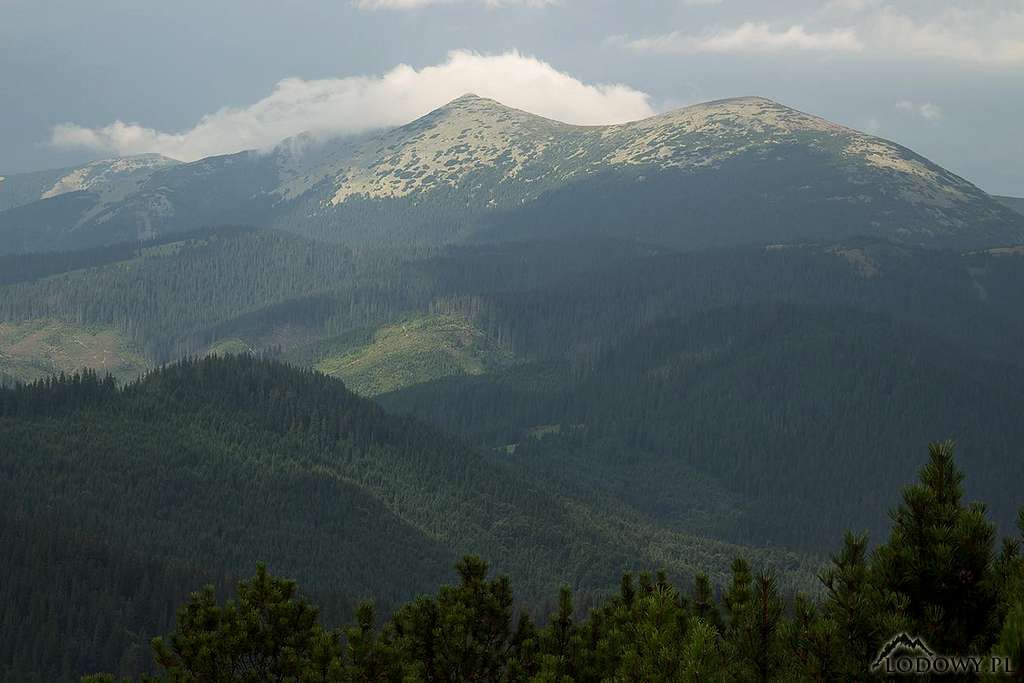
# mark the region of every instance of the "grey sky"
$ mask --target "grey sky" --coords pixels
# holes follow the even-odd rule
[[[151,148],[184,155],[233,150],[235,146],[300,132],[294,128],[329,128],[334,116],[339,130],[400,122],[460,88],[482,90],[550,115],[589,123],[626,118],[646,107],[656,111],[722,97],[757,94],[902,143],[995,193],[1024,195],[1024,0],[888,0],[629,0],[359,0],[182,0],[158,3],[141,0],[0,0],[0,173],[22,172]],[[449,53],[455,49],[475,52],[453,66]],[[632,90],[596,90],[594,84],[623,84]],[[197,128],[202,118],[228,106],[238,111],[214,116]],[[392,71],[401,63],[413,67],[412,75]],[[295,78],[290,89],[274,89],[286,78]],[[53,126],[74,123],[54,138]],[[115,120],[139,126],[110,129]],[[287,101],[296,92],[301,107]]]

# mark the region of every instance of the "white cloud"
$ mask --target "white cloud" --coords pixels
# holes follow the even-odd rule
[[[525,6],[530,7],[543,7],[557,4],[560,0],[353,0],[353,5],[359,9],[370,10],[396,10],[415,9],[437,5],[472,2],[490,7]]]
[[[320,136],[358,132],[381,127],[404,124],[468,92],[555,119],[578,124],[618,123],[653,115],[648,95],[624,85],[586,84],[540,60],[513,51],[490,56],[464,51],[453,51],[444,63],[419,69],[402,64],[379,76],[313,80],[294,78],[282,80],[267,97],[243,108],[225,108],[204,116],[193,128],[182,132],[170,133],[120,121],[98,128],[87,128],[70,122],[53,127],[50,144],[63,148],[81,148],[124,155],[154,152],[185,161],[248,149],[266,149],[289,137],[305,131]]]
[[[840,12],[849,12],[853,13],[860,12],[878,5],[881,0],[828,0],[823,8],[827,12],[833,11]]]
[[[682,32],[678,31],[642,37],[614,36],[608,42],[637,51],[676,54],[714,53],[757,53],[790,51],[859,52],[865,55],[900,59],[947,60],[994,68],[1014,68],[1024,65],[1024,0],[950,0],[940,3],[929,0],[822,0],[818,10],[804,16],[805,21],[747,22],[734,27]]]
[[[670,53],[694,53],[769,52],[793,50],[800,51],[836,51],[845,52],[861,50],[863,46],[855,31],[849,28],[834,29],[820,32],[809,31],[801,25],[794,25],[782,30],[774,30],[766,23],[747,22],[733,29],[706,32],[698,35],[685,34],[677,31],[657,36],[626,40],[626,46],[636,51]]]
[[[879,15],[877,21],[877,37],[880,47],[887,51],[927,58],[945,58],[991,66],[1006,66],[1024,64],[1024,9],[992,14],[981,11],[947,11],[923,22],[886,7]]]
[[[898,111],[915,116],[917,116],[929,121],[938,122],[943,116],[943,110],[937,105],[929,102],[919,103],[904,100],[896,103],[895,107]]]

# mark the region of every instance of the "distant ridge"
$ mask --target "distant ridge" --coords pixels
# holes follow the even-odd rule
[[[717,100],[618,125],[584,126],[565,124],[468,93],[404,126],[369,135],[320,141],[305,135],[285,142],[269,153],[245,152],[181,164],[159,157],[109,161],[105,172],[78,169],[32,191],[31,201],[0,212],[0,251],[11,253],[79,248],[152,237],[218,224],[255,224],[348,244],[378,247],[515,240],[540,236],[561,238],[612,237],[683,249],[802,240],[832,241],[861,235],[925,247],[984,248],[1024,243],[1024,217],[962,178],[899,145],[757,96]],[[0,196],[26,180],[14,175],[0,184]],[[114,173],[119,163],[133,169],[129,175]]]
[[[1004,196],[999,196],[993,195],[993,198],[1018,213],[1024,215],[1024,198]]]

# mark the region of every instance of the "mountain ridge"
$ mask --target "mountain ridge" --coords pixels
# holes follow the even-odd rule
[[[159,169],[175,165],[181,162],[157,153],[102,158],[79,165],[19,174],[0,175],[0,211],[15,208],[24,204],[48,199],[71,192],[96,190],[100,194],[110,194],[123,183],[126,175],[138,180]]]
[[[163,235],[209,225],[250,223],[354,245],[439,244],[516,239],[541,234],[568,237],[594,233],[684,249],[805,239],[833,240],[861,234],[922,246],[984,248],[1024,242],[1024,218],[961,177],[902,146],[758,96],[731,98],[693,105],[629,123],[599,126],[571,126],[468,93],[405,125],[368,134],[319,140],[306,135],[286,140],[268,152],[246,152],[157,167],[126,190],[126,185],[88,187],[100,200],[65,192],[0,212],[0,237],[9,236],[7,251],[33,251],[88,246]]]

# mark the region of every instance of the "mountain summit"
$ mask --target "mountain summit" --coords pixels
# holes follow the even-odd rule
[[[759,97],[743,97],[704,103],[622,125],[580,126],[557,122],[468,93],[404,126],[363,137],[283,144],[269,154],[245,153],[158,169],[141,181],[135,190],[84,215],[42,197],[31,206],[0,213],[0,235],[21,234],[21,250],[56,248],[179,231],[217,222],[254,223],[343,242],[376,245],[554,237],[614,236],[682,248],[802,240],[833,240],[860,235],[931,247],[987,247],[1024,242],[1024,219],[967,181],[899,145]],[[45,222],[44,239],[27,224],[34,220]]]
[[[48,199],[72,192],[95,191],[109,199],[120,194],[125,195],[137,188],[138,183],[157,170],[179,164],[176,160],[157,154],[144,154],[140,155],[99,160],[75,167],[15,175],[6,177],[0,176],[0,211],[41,200]]]

